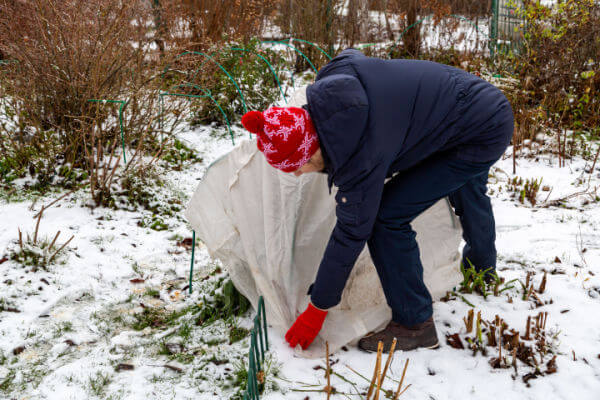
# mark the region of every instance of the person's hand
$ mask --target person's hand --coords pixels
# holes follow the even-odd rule
[[[307,309],[301,314],[298,317],[292,326],[285,335],[285,339],[293,349],[299,343],[304,351],[313,341],[320,331],[326,316],[328,312],[317,308],[310,303],[309,302]]]

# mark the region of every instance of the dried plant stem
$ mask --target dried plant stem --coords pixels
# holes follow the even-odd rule
[[[526,333],[523,339],[527,340],[531,340],[530,334],[531,316],[528,316],[526,326]]]
[[[49,262],[51,262],[58,253],[74,238],[74,235],[72,235],[70,239],[63,244],[60,248],[55,251],[48,261]]]
[[[543,294],[545,290],[546,286],[547,278],[547,272],[545,271],[541,282],[539,287],[537,291],[539,292],[537,293]]]
[[[40,221],[45,208],[43,205],[39,213],[38,214],[34,236],[33,243],[35,244],[37,243],[37,239]]]
[[[531,295],[533,291],[533,283],[528,287],[525,297],[524,301],[525,300],[529,300],[529,298]]]
[[[469,333],[472,331],[473,327],[474,314],[474,310],[472,309],[471,308],[468,312],[468,318],[466,318],[462,317],[466,327],[466,332]]]
[[[401,391],[401,390],[405,377],[409,361],[408,357],[405,363],[401,379],[398,386],[395,394],[393,398],[393,400],[397,400],[401,394],[402,394],[410,387],[410,383],[404,390]]]
[[[498,359],[500,366],[502,362],[502,348],[503,330],[501,327],[500,329],[498,343],[499,351],[499,355]]]
[[[383,343],[381,340],[378,344],[377,354],[375,367],[373,373],[373,374],[369,387],[366,398],[366,400],[370,399],[378,377],[380,369],[381,363],[381,359],[383,348]]]
[[[391,345],[389,352],[389,354],[384,367],[382,375],[381,384],[380,386],[383,385],[383,382],[386,376],[388,368],[392,361],[395,350],[396,344],[397,344],[397,340],[398,339],[394,338]]]
[[[42,210],[50,208],[53,205],[64,198],[85,186],[90,182],[85,182],[83,183],[77,187],[62,195],[50,203],[46,206],[43,207],[41,211],[34,215],[34,218],[38,218],[42,211]]]
[[[380,370],[381,365],[379,363],[378,367],[377,378],[377,385],[374,396],[374,400],[378,400],[382,381],[382,374]]]
[[[326,389],[327,395],[327,400],[331,399],[330,398],[331,393],[330,372],[329,351],[329,346],[327,340],[326,343],[326,371],[327,385]]]
[[[54,238],[48,248],[51,249],[55,243],[61,232],[59,229],[56,234]]]
[[[544,304],[542,300],[540,298],[533,289],[530,292],[531,294],[535,299],[539,306],[542,306]]]
[[[25,250],[23,249],[22,232],[21,233],[20,228],[18,228],[19,242],[20,247],[21,251]]]

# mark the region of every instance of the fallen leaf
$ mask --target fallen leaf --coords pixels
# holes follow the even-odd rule
[[[144,279],[140,278],[133,278],[135,279],[130,279],[130,282],[135,284],[140,283],[144,283],[145,281]]]
[[[456,349],[464,349],[464,346],[462,342],[458,333],[457,333],[450,335],[446,335],[447,344]]]
[[[164,367],[179,373],[183,372],[183,370],[181,368],[167,364],[164,364],[163,367]]]
[[[134,368],[134,366],[130,364],[127,364],[121,363],[117,365],[115,369],[116,369],[117,373],[118,372],[126,370],[133,370]]]

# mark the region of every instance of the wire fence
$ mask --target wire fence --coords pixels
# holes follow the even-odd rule
[[[524,5],[522,0],[492,0],[489,42],[490,55],[493,59],[499,53],[518,52],[522,46],[524,33],[526,28],[525,20],[521,16],[519,11],[523,9]]]
[[[265,353],[269,350],[268,342],[267,323],[263,296],[260,296],[258,302],[257,313],[254,319],[254,324],[251,333],[251,339],[249,353],[247,381],[247,386],[243,396],[243,400],[258,400],[260,397],[260,385],[265,383],[265,373],[264,369],[265,359]]]

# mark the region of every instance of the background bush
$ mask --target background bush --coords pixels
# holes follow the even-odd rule
[[[284,90],[286,89],[285,62],[280,52],[260,47],[261,43],[257,38],[244,43],[229,42],[215,47],[211,53],[216,61],[220,63],[232,76],[238,85],[243,95],[248,110],[259,109],[264,109],[282,98],[275,76],[264,60],[252,53],[232,50],[230,48],[242,48],[260,54],[271,64]],[[188,74],[189,80],[208,90],[224,111],[230,123],[235,122],[245,111],[242,99],[235,85],[224,72],[213,63],[200,57],[196,57],[196,69],[200,63],[202,68],[199,73],[192,71]],[[209,124],[214,122],[223,126],[225,122],[221,111],[210,98],[206,97],[192,102],[193,124]]]
[[[563,135],[562,139],[563,153],[569,149],[574,149],[573,142],[585,132],[588,138],[598,139],[600,120],[600,96],[598,90],[600,82],[600,4],[592,0],[569,0],[559,3],[554,7],[543,6],[538,2],[527,0],[517,12],[525,19],[524,41],[520,52],[507,54],[503,62],[507,67],[509,73],[517,78],[517,84],[509,94],[516,116],[518,127],[516,139],[519,143],[526,139],[534,139],[539,132],[547,128],[553,128],[557,135]],[[567,142],[571,142],[571,146],[567,146]]]
[[[127,101],[124,111],[125,144],[129,152],[127,168],[135,168],[149,150],[156,153],[157,145],[169,132],[159,132],[157,128],[158,98],[161,83],[155,72],[162,61],[155,56],[153,29],[147,22],[152,20],[151,8],[141,7],[139,2],[124,2],[116,0],[28,0],[24,1],[2,0],[0,4],[0,49],[10,62],[3,65],[0,80],[2,99],[0,110],[4,115],[0,133],[2,154],[0,164],[13,172],[11,176],[4,174],[4,182],[27,172],[37,180],[40,188],[53,182],[56,163],[63,163],[72,168],[82,168],[88,172],[94,197],[101,203],[117,168],[121,162],[118,105],[104,105],[89,102],[90,99],[111,99]],[[171,118],[168,126],[173,129],[178,119]]]

